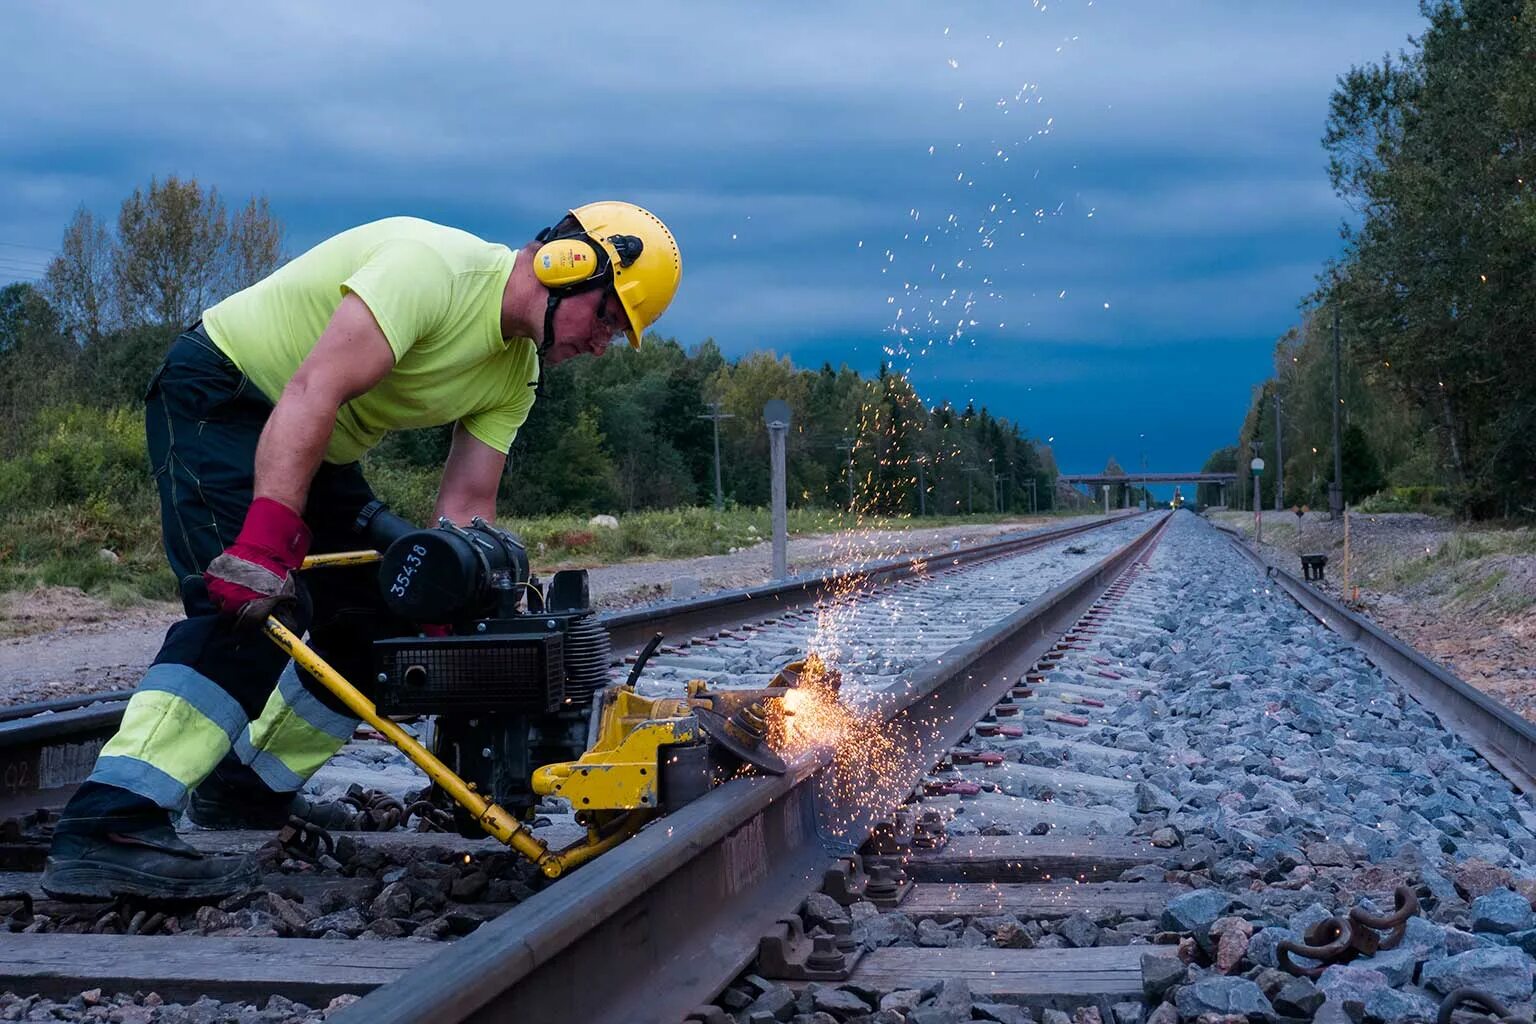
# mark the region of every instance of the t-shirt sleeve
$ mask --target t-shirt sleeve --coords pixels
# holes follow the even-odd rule
[[[381,328],[398,362],[413,345],[435,329],[452,306],[453,276],[440,255],[429,246],[414,240],[401,239],[384,243],[372,252],[366,262],[341,284],[343,294],[350,292],[362,299]]]
[[[535,400],[535,386],[538,380],[539,369],[536,357],[531,357],[532,345],[528,344],[530,358],[515,360],[507,375],[506,384],[496,402],[463,417],[460,422],[471,435],[495,450],[508,452],[521,426],[526,420]]]

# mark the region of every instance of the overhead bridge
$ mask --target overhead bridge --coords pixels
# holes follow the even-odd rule
[[[1135,484],[1162,484],[1203,483],[1228,484],[1239,480],[1237,472],[1190,472],[1186,473],[1157,473],[1085,474],[1063,474],[1059,476],[1059,481],[1072,485]]]

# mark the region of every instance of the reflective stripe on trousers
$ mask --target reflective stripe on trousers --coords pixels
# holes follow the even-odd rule
[[[90,781],[116,786],[146,798],[169,811],[184,807],[189,790],[201,782],[226,754],[232,743],[246,731],[249,721],[237,701],[219,686],[189,666],[171,663],[153,664],[126,706],[118,733],[103,747]]]
[[[331,709],[304,688],[293,663],[289,662],[260,715],[234,741],[236,755],[275,791],[296,791],[351,737],[360,720]]]

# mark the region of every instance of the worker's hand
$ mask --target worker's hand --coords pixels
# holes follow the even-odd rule
[[[257,498],[251,504],[240,533],[233,544],[208,564],[204,577],[210,597],[221,613],[234,618],[239,626],[257,626],[276,610],[295,601],[297,594],[293,573],[302,563],[311,541],[310,531],[298,513],[280,502],[266,498]]]

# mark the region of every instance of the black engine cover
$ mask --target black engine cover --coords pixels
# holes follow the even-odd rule
[[[565,701],[564,632],[542,629],[466,636],[400,638],[378,641],[373,645],[379,677],[376,702],[379,712],[386,715],[481,713],[546,714],[558,710]]]

